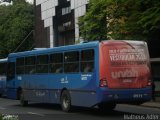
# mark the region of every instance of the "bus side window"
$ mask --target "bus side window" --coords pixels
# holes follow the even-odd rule
[[[25,60],[25,74],[32,74],[36,73],[35,63],[36,59],[36,57],[34,56],[28,56],[30,57],[26,57]]]
[[[66,52],[64,55],[64,72],[69,73],[78,73],[79,71],[79,51],[74,51],[70,52]]]
[[[53,73],[62,73],[63,71],[63,54],[61,53],[53,53],[55,54],[51,54],[50,57],[50,72]]]
[[[24,57],[20,58],[17,58],[16,63],[16,74],[24,74]]]
[[[94,66],[94,50],[92,49],[88,49],[90,50],[82,50],[81,53],[81,72],[87,73],[88,72],[93,72]]]
[[[7,80],[11,80],[14,79],[15,75],[15,63],[13,62],[9,62],[8,65],[7,78]]]
[[[48,55],[39,55],[38,57],[37,55],[36,68],[36,72],[39,73],[48,73]]]

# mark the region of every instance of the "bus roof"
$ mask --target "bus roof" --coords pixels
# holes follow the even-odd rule
[[[0,59],[0,63],[3,63],[8,61],[8,58],[3,58],[5,59]]]
[[[98,41],[89,41],[91,42],[86,42],[78,44],[72,45],[63,46],[50,48],[37,48],[33,50],[29,51],[20,52],[14,53],[10,53],[8,57],[15,57],[26,56],[30,56],[38,54],[49,53],[53,52],[68,51],[68,50],[72,51],[72,50],[89,48],[93,47],[92,48],[99,45],[100,42]],[[111,43],[116,42],[118,45],[118,43],[123,41],[134,44],[145,44],[145,42],[143,41],[127,40],[104,40],[106,41],[102,41],[102,43],[113,44]]]
[[[30,56],[38,54],[48,53],[55,52],[66,51],[70,50],[70,51],[78,49],[89,48],[93,47],[92,48],[99,45],[99,41],[94,41],[92,42],[82,43],[74,45],[63,46],[51,48],[39,49],[37,49],[29,51],[19,52],[15,53],[11,53],[10,52],[9,57],[13,57],[26,56]]]
[[[106,41],[102,41],[102,44],[106,44],[109,45],[110,44],[111,45],[116,42],[116,44],[121,44],[123,42],[136,45],[143,45],[147,43],[145,41],[131,40],[108,40]]]

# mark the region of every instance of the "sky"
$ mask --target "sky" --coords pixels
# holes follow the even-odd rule
[[[31,3],[33,3],[33,0],[25,0]]]
[[[4,2],[0,4],[1,5],[9,5],[13,3]],[[33,3],[34,0],[25,0],[31,3]],[[2,0],[0,0],[0,1],[1,1]]]

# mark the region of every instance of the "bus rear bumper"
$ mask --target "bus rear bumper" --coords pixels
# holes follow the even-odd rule
[[[99,102],[109,102],[124,103],[141,103],[149,101],[152,99],[152,91],[151,87],[145,87],[147,88],[137,89],[106,89],[104,88],[100,89],[99,93],[100,92],[101,92],[101,96],[97,96],[100,98],[101,98]]]

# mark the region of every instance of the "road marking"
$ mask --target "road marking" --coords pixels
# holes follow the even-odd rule
[[[36,115],[41,116],[45,116],[45,115],[37,113],[32,112],[28,112],[28,114]]]

